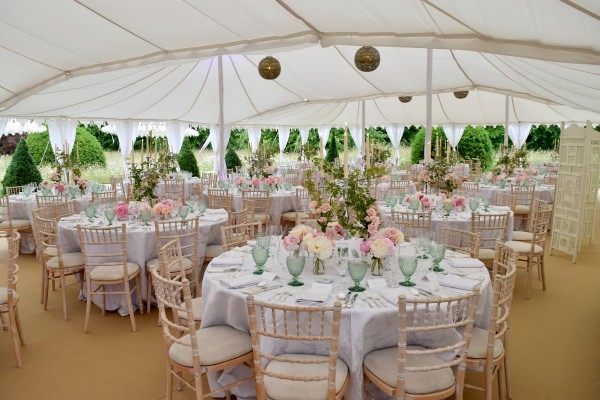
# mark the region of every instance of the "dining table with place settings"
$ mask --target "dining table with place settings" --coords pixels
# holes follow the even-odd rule
[[[271,221],[279,222],[283,213],[296,210],[296,187],[291,187],[290,190],[280,190],[274,191],[269,194],[269,215]],[[234,211],[242,211],[244,207],[243,204],[243,200],[241,190],[237,188],[229,188],[230,193],[233,195],[233,200],[232,204]]]
[[[306,258],[304,270],[298,278],[303,286],[289,286],[293,279],[285,265],[285,252],[274,251],[265,266],[265,272],[261,275],[254,274],[256,269],[250,246],[242,246],[213,259],[207,268],[202,287],[205,309],[201,327],[227,325],[244,332],[250,332],[245,299],[250,294],[260,300],[291,305],[322,305],[331,306],[337,301],[343,302],[338,349],[338,355],[349,367],[350,383],[344,397],[351,400],[362,399],[363,369],[363,357],[372,351],[397,345],[398,306],[397,301],[399,294],[410,298],[447,297],[464,293],[478,286],[480,290],[475,323],[486,330],[492,301],[492,287],[488,271],[482,263],[465,255],[448,250],[439,265],[445,270],[439,274],[431,272],[432,259],[419,259],[417,268],[410,280],[416,284],[412,287],[404,287],[399,284],[406,279],[401,272],[396,258],[391,259],[381,277],[372,275],[369,268],[360,284],[367,289],[361,293],[347,290],[354,285],[347,274],[341,275],[340,262],[335,256],[325,263],[325,274],[316,276],[312,272],[312,260]],[[262,340],[260,345],[276,349],[278,353],[291,352],[313,352],[317,354],[327,354],[328,346],[308,348],[301,342],[284,345],[280,342]],[[249,373],[243,366],[221,373],[207,375],[212,389],[227,385],[233,377],[239,377]],[[411,338],[413,343],[433,347],[451,344],[455,337],[426,336]],[[254,386],[247,384],[231,391],[239,398],[251,398],[256,396]],[[398,249],[399,255],[413,254],[414,246],[404,242]]]
[[[479,193],[483,198],[487,198],[493,201],[497,194],[511,194],[510,186],[508,184],[506,187],[502,188],[497,185],[488,184],[484,184],[480,183],[479,188]],[[540,184],[535,186],[534,198],[548,202],[549,204],[553,204],[555,195],[555,186],[553,185]]]
[[[153,221],[148,221],[147,225],[138,219],[117,220],[112,221],[112,226],[126,225],[127,249],[127,255],[128,261],[139,265],[143,273],[140,274],[142,290],[142,296],[146,301],[147,276],[145,269],[146,262],[157,257],[156,241],[157,237]],[[221,244],[221,238],[220,227],[228,225],[228,213],[223,209],[207,209],[202,217],[198,212],[191,212],[187,217],[187,220],[199,216],[198,254],[201,261],[204,256],[207,244]],[[62,218],[58,224],[58,233],[63,253],[81,251],[77,228],[77,224],[83,227],[108,227],[108,222],[100,211],[99,216],[94,218],[92,222],[84,213],[77,214]],[[117,310],[122,315],[128,315],[125,295],[107,295],[106,300],[106,310]],[[94,296],[92,301],[100,307],[102,299],[98,296]],[[84,286],[84,292],[80,293],[80,300],[84,300],[86,295]],[[174,216],[172,220],[181,220],[180,216]],[[135,296],[131,300],[135,302]]]

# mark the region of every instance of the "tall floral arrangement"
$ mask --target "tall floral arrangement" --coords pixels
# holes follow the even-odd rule
[[[134,163],[129,164],[130,181],[133,185],[133,200],[136,201],[150,200],[156,198],[155,190],[160,180],[160,174],[158,166],[154,160],[149,158],[140,164]]]
[[[257,151],[249,156],[245,157],[245,159],[248,164],[248,172],[250,177],[266,178],[274,173],[273,159],[274,153],[273,149],[265,144],[262,144]]]

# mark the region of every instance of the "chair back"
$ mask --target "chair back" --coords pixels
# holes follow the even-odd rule
[[[224,226],[221,227],[221,239],[224,252],[231,250],[233,248],[246,245],[248,240],[253,240],[255,237],[255,232],[262,232],[262,224],[258,222],[253,222],[251,223],[245,223],[236,225]]]
[[[244,210],[238,211],[232,211],[228,213],[228,219],[229,225],[238,225],[248,223],[252,221],[252,211],[247,208],[242,209]]]
[[[123,278],[126,280],[128,276],[127,269],[127,253],[126,230],[126,223],[119,226],[98,228],[94,227],[87,227],[77,226],[80,245],[86,270],[86,279],[89,279],[89,272],[96,267],[103,266],[113,266],[122,268]]]
[[[38,209],[39,215],[44,218],[56,219],[57,221],[66,216],[72,215],[76,213],[76,201],[66,201],[68,202],[48,203]]]
[[[14,295],[16,292],[18,281],[18,276],[19,266],[16,261],[20,251],[20,242],[21,236],[18,231],[13,231],[8,239],[8,247],[7,270],[7,307],[12,307],[13,303],[17,299]],[[3,321],[1,321],[0,326],[2,326]]]
[[[479,182],[466,181],[462,183],[462,188],[469,192],[479,193]]]
[[[536,245],[541,247],[544,249],[545,242],[549,229],[551,228],[552,214],[553,209],[551,205],[545,204],[547,205],[540,205],[538,209],[535,212],[534,219],[532,223],[532,230],[533,236],[532,247]],[[532,250],[532,254],[534,254]]]
[[[37,214],[34,215],[35,221],[34,225],[37,232],[37,238],[39,239],[40,251],[40,255],[46,261],[56,255],[59,261],[59,268],[63,268],[62,259],[62,251],[60,242],[58,238],[58,231],[57,220],[53,218],[43,218]]]
[[[298,169],[291,169],[284,173],[283,172],[283,176],[285,181],[290,183],[294,186],[300,186],[301,182],[300,174],[300,170]]]
[[[341,312],[341,303],[337,300],[333,307],[317,306],[295,306],[271,303],[255,299],[254,296],[247,296],[247,305],[254,360],[257,395],[258,399],[266,399],[266,392],[263,378],[268,377],[293,382],[320,381],[327,382],[326,388],[320,398],[335,399],[336,393],[336,370]],[[304,357],[285,355],[276,355],[263,350],[260,343],[262,339],[308,343],[311,348],[316,346],[323,342],[329,345],[328,358],[311,356],[308,354]],[[322,375],[286,375],[270,371],[265,368],[269,362],[277,362],[304,365],[315,365],[328,363],[327,373]]]
[[[195,197],[201,197],[201,199],[204,195],[204,186],[202,183],[194,182],[193,184],[192,182],[191,195]]]
[[[442,298],[415,298],[408,300],[402,294],[398,299],[398,369],[396,387],[396,398],[404,398],[405,390],[405,372],[424,372],[456,367],[455,378],[455,386],[456,398],[461,399],[466,366],[466,358],[470,341],[479,292],[479,287],[475,287],[472,291],[457,296]],[[425,348],[421,347],[407,348],[407,337],[413,337],[412,343],[418,342],[418,337],[422,334],[440,336],[452,335],[456,337],[456,341],[441,347]],[[409,356],[417,359],[421,357],[439,356],[447,352],[453,352],[458,355],[449,361],[439,358],[439,363],[422,366],[417,365],[411,366],[407,365],[407,360]]]
[[[493,201],[493,205],[502,206],[506,206],[510,207],[511,211],[514,213],[516,207],[517,201],[517,196],[513,195],[514,194],[502,193],[496,193],[494,198]]]
[[[198,253],[199,231],[199,218],[197,216],[189,220],[173,220],[161,221],[155,220],[154,223],[156,235],[156,240],[157,252],[159,255],[162,248],[172,241],[177,240],[180,254],[191,261],[193,265],[193,270],[197,271],[199,264]]]
[[[445,245],[449,249],[460,253],[467,254],[472,258],[477,258],[479,254],[481,234],[448,227],[442,225],[440,229],[440,233],[436,243]]]
[[[233,195],[231,195],[227,189],[218,189],[208,188],[208,208],[212,209],[223,208],[228,212],[233,211]]]
[[[21,185],[17,186],[11,186],[5,187],[5,193],[10,196],[11,195],[18,195],[23,192],[23,189],[24,185]]]
[[[264,214],[268,215],[269,211],[270,198],[270,194],[268,190],[242,190],[242,200],[252,200],[253,204],[253,214]]]
[[[491,214],[471,213],[471,232],[480,234],[480,249],[495,249],[496,241],[499,240],[502,242],[506,241],[507,236],[510,213],[499,213]]]
[[[531,185],[528,186],[511,184],[511,193],[517,197],[517,205],[525,206],[530,208],[532,207],[535,194],[535,186]]]
[[[164,181],[165,197],[172,198],[180,200],[182,204],[185,202],[184,183],[184,179],[168,179]]]
[[[5,196],[0,196],[0,223],[7,222],[5,221],[9,222],[3,226],[0,230],[0,232],[7,232],[9,237],[13,229],[12,218],[10,204],[10,199],[8,194],[3,195]],[[0,235],[0,237],[7,237],[7,235]]]
[[[391,218],[390,225],[399,229],[403,232],[406,238],[415,238],[422,234],[429,234],[431,226],[431,211],[420,212],[404,211],[399,211],[391,210]]]
[[[98,192],[92,192],[91,196],[92,200],[92,204],[97,205],[111,203],[116,203],[117,201],[117,196],[116,191],[112,191]]]
[[[39,209],[47,205],[49,205],[64,202],[66,201],[66,196],[63,194],[54,195],[50,195],[44,196],[37,193],[36,194],[35,198],[36,200],[36,205],[38,209]]]
[[[545,176],[544,177],[544,181],[543,179],[544,184],[551,185],[556,185],[558,177],[559,176],[555,173],[551,173]]]
[[[391,180],[390,183],[390,189],[393,190],[399,190],[397,189],[405,190],[408,188],[411,182],[410,180]]]
[[[311,201],[310,195],[307,189],[303,188],[296,188],[295,204],[296,210],[296,218],[295,223],[300,224],[305,217],[302,215],[305,214],[311,215],[311,211],[309,205]]]

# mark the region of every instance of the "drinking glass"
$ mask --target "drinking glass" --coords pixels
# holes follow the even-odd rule
[[[414,213],[415,212],[418,210],[419,204],[420,203],[419,200],[410,200],[410,207]]]
[[[93,223],[96,211],[94,207],[91,205],[85,209],[85,214],[88,218],[89,223]]]
[[[31,193],[32,189],[30,185],[25,185],[23,188],[23,193],[27,198]]]
[[[445,270],[439,267],[440,262],[444,259],[445,253],[445,246],[440,244],[432,244],[430,248],[430,251],[432,255],[433,259],[433,269],[431,269],[435,272],[442,272]]]
[[[388,204],[392,210],[397,204],[398,202],[398,197],[392,195],[392,196],[389,197],[389,202]]]
[[[469,206],[472,212],[475,212],[479,206],[479,200],[475,199],[476,198],[471,198],[469,202]]]
[[[348,268],[349,274],[353,281],[355,285],[347,290],[354,292],[361,292],[367,289],[360,286],[360,282],[364,277],[370,265],[365,261],[359,260],[348,260]]]
[[[287,268],[293,279],[288,285],[293,286],[300,286],[304,285],[298,278],[301,274],[304,268],[305,264],[305,256],[298,256],[290,255],[286,257],[286,264]]]
[[[287,191],[291,191],[293,187],[293,185],[289,182],[284,182],[284,189]]]
[[[268,249],[270,244],[271,238],[269,234],[265,232],[261,232],[261,233],[256,234],[256,247],[260,247],[266,249]]]
[[[141,220],[146,227],[149,226],[148,220],[149,221],[151,217],[151,210],[143,210],[141,211],[140,212],[140,216]]]
[[[429,258],[427,254],[428,250],[430,249],[431,241],[431,237],[427,234],[420,234],[418,237],[417,243],[419,248],[419,253],[421,254],[417,257],[420,258],[425,259]]]
[[[115,212],[113,208],[111,207],[109,207],[104,210],[104,214],[108,222],[108,226],[111,226],[113,221],[115,217]]]
[[[178,209],[178,213],[182,220],[182,221],[185,220],[188,215],[190,210],[189,207],[185,206],[183,206]]]
[[[264,248],[259,246],[252,247],[252,256],[257,268],[258,269],[252,273],[259,275],[264,272],[264,266],[268,260],[269,254],[268,248]]]
[[[444,215],[449,216],[451,211],[452,211],[453,205],[451,202],[444,202],[443,206],[446,213],[446,214]]]
[[[282,229],[280,225],[268,225],[268,233],[270,236],[270,241],[268,249],[269,249],[270,256],[276,256],[281,245],[282,233]],[[272,262],[274,268],[275,266],[275,260],[273,257]]]
[[[75,199],[78,192],[78,187],[73,185],[72,185],[70,186],[69,187],[69,192],[71,196],[72,199]]]
[[[50,192],[49,190],[45,188],[41,188],[42,196],[47,196]]]
[[[415,272],[417,268],[418,263],[418,259],[414,256],[399,256],[399,267],[401,271],[405,278],[405,281],[400,283],[401,286],[410,287],[417,285],[409,280]]]
[[[484,211],[488,212],[491,204],[491,199],[487,198],[485,198],[483,199]]]
[[[207,205],[205,201],[199,201],[197,205],[198,211],[200,212],[200,216],[204,216],[204,214],[207,208]]]

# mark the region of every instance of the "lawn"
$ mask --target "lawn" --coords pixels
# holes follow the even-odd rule
[[[83,178],[94,182],[105,183],[110,183],[110,176],[117,176],[123,174],[124,166],[120,152],[105,151],[107,162],[107,168],[97,167],[86,169],[83,173]],[[213,167],[214,157],[212,151],[208,150],[203,152],[196,150],[194,153],[201,171],[212,171]],[[529,160],[533,165],[551,159],[551,151],[529,152]],[[0,180],[3,179],[6,170],[13,156],[0,156]],[[401,162],[407,162],[410,158],[410,147],[401,146],[400,150]],[[297,161],[299,157],[298,153],[284,153],[284,162]],[[52,168],[49,166],[41,166],[40,171],[44,179],[49,178]],[[243,163],[249,154],[249,150],[242,150],[237,152]],[[356,157],[356,151],[350,153],[350,157]],[[277,155],[275,160],[280,161]]]

